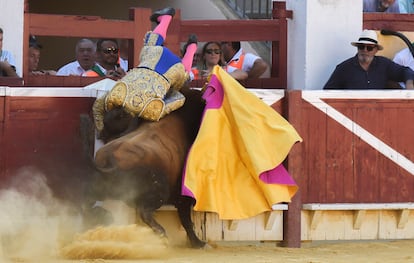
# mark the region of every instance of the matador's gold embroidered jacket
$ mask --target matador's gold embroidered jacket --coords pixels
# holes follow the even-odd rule
[[[93,106],[93,113],[97,130],[102,132],[103,126],[103,117],[105,112],[117,107],[123,107],[125,111],[134,116],[138,116],[151,121],[157,121],[169,113],[181,107],[185,103],[185,98],[179,91],[186,81],[190,78],[179,58],[163,45],[164,39],[159,35],[148,31],[144,40],[144,45],[140,55],[140,63],[137,68],[132,69],[121,79],[113,87],[106,96],[97,99]]]

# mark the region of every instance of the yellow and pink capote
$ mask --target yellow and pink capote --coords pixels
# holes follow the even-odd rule
[[[203,94],[206,104],[198,135],[188,155],[184,173],[182,194],[194,197],[196,202],[193,210],[214,212],[218,213],[220,219],[243,219],[251,217],[272,209],[273,204],[289,202],[299,188],[282,164],[294,144],[303,140],[292,125],[273,109],[241,85],[220,67],[216,66],[211,74]]]

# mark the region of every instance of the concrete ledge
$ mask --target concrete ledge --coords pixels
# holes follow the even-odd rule
[[[409,218],[409,210],[414,210],[414,203],[410,202],[405,203],[335,203],[325,204],[317,203],[303,204],[302,207],[303,210],[308,210],[312,211],[310,218],[310,229],[315,230],[321,221],[322,211],[331,211],[350,210],[354,211],[354,215],[353,226],[354,229],[360,229],[361,225],[363,221],[367,210],[397,210],[397,227],[401,229],[405,228]]]
[[[272,209],[273,211],[280,210],[288,210],[288,204],[274,204],[272,205]]]
[[[276,211],[281,211],[288,210],[288,205],[286,204],[275,204],[273,205],[272,206],[272,210],[273,211],[265,212],[265,230],[271,230],[276,220],[277,214],[276,216]],[[229,223],[228,228],[230,231],[234,231],[237,229],[239,220],[229,220]]]
[[[405,203],[328,203],[330,204],[315,203],[303,204],[302,207],[303,210],[393,210],[410,209],[414,209],[414,202],[407,202]]]

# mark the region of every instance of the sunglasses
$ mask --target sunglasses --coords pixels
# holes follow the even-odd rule
[[[364,45],[360,44],[362,45],[357,45],[358,50],[364,50],[366,48],[367,51],[371,51],[377,46],[369,45]]]
[[[119,50],[119,49],[112,47],[111,48],[103,49],[102,52],[106,54],[112,54],[110,53],[114,54],[117,54]]]
[[[207,49],[206,52],[208,54],[213,54],[213,53],[217,54],[221,54],[221,50],[219,49]]]

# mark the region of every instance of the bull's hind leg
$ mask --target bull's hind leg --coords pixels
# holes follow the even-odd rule
[[[194,230],[194,226],[191,218],[191,214],[192,208],[194,204],[194,199],[189,197],[183,196],[179,196],[176,205],[180,220],[185,230],[190,241],[192,247],[195,248],[201,248],[205,247],[206,243],[200,240],[197,236]]]
[[[140,216],[143,222],[152,228],[155,233],[160,234],[160,236],[166,237],[166,232],[164,228],[155,220],[153,216],[154,212],[153,210],[149,211],[150,210],[140,210]]]
[[[135,201],[136,206],[139,211],[140,216],[143,222],[152,228],[154,232],[158,233],[162,236],[166,236],[166,232],[164,228],[154,219],[154,212],[164,204],[167,202],[170,192],[167,178],[164,173],[151,169],[146,171],[142,168],[139,172],[140,176],[136,186],[140,188],[140,193],[137,197]]]

